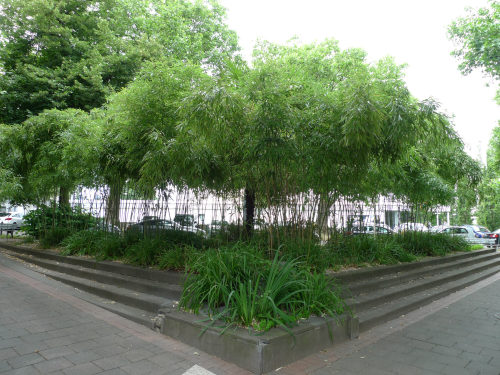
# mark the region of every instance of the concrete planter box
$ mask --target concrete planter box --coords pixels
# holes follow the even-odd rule
[[[339,322],[332,318],[325,318],[313,317],[300,323],[291,329],[293,335],[281,328],[274,328],[264,333],[253,332],[242,328],[229,328],[222,335],[220,329],[211,327],[205,330],[206,322],[200,322],[204,317],[168,308],[161,308],[152,328],[171,337],[235,364],[256,374],[262,374],[271,371],[331,346],[358,336],[358,320],[347,315],[340,317]]]

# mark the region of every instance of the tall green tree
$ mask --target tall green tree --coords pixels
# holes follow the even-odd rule
[[[500,80],[500,2],[496,0],[489,0],[490,7],[481,8],[476,11],[470,10],[466,16],[458,19],[451,24],[448,31],[451,39],[456,43],[457,48],[451,53],[460,60],[459,68],[465,75],[476,69],[479,69],[496,80]]]
[[[487,164],[484,177],[479,188],[479,193],[480,201],[477,211],[478,221],[492,230],[500,229],[500,154],[499,150],[500,138],[500,127],[498,127],[494,130],[492,139],[490,141],[487,157]]]
[[[16,189],[9,198],[14,202],[22,204],[34,204],[41,203],[51,198],[58,197],[59,205],[68,205],[70,194],[78,184],[90,185],[96,173],[96,164],[95,143],[98,138],[97,129],[93,127],[88,114],[82,110],[68,109],[63,111],[57,110],[50,110],[34,116],[17,126],[3,125],[1,129],[2,139],[0,143],[0,150],[5,154],[13,153],[15,156],[9,160],[8,167],[12,178],[20,185],[20,189]]]
[[[460,60],[459,69],[465,74],[478,69],[493,79],[494,83],[498,86],[500,78],[500,2],[496,0],[489,0],[489,7],[480,8],[476,12],[469,10],[468,16],[460,18],[451,24],[449,28],[449,36],[457,44],[457,49],[451,53]],[[500,227],[500,214],[498,202],[500,202],[500,192],[498,180],[500,176],[500,126],[496,125],[488,149],[487,164],[479,190],[479,196],[480,200],[477,213],[478,221],[492,229]],[[497,88],[497,103],[500,104],[500,89]]]
[[[268,208],[277,208],[272,219],[278,222],[287,222],[288,208],[292,197],[312,191],[321,197],[324,215],[328,214],[330,208],[338,197],[372,198],[388,190],[387,185],[365,183],[370,167],[379,163],[388,166],[406,154],[407,148],[433,135],[435,139],[446,131],[442,118],[432,101],[419,102],[411,96],[403,80],[403,69],[388,58],[371,65],[366,60],[366,54],[360,50],[340,51],[334,41],[328,41],[317,45],[297,46],[281,46],[265,43],[256,48],[252,69],[238,72],[222,79],[213,79],[210,85],[197,88],[192,96],[185,99],[185,126],[194,142],[212,140],[209,154],[217,155],[208,160],[216,160],[230,167],[226,169],[234,190],[246,189],[247,206],[252,194]]]
[[[224,59],[233,55],[237,49],[236,35],[224,25],[224,9],[214,1],[209,2],[181,0],[166,1],[155,0],[1,0],[0,5],[0,57],[2,73],[0,77],[0,123],[20,123],[30,116],[52,108],[62,109],[69,108],[88,110],[101,106],[109,94],[123,87],[131,81],[144,61],[166,56],[193,61],[216,70],[222,66]]]

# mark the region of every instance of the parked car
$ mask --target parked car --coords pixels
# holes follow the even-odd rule
[[[444,229],[440,232],[454,236],[458,236],[462,237],[467,241],[472,244],[478,244],[486,246],[491,246],[495,244],[495,238],[490,238],[489,236],[490,232],[487,228],[474,225],[464,225],[460,226],[451,226]]]
[[[392,234],[395,232],[390,228],[382,224],[379,225],[367,224],[368,225],[353,227],[351,231],[345,233],[352,235],[369,234],[374,235],[376,230],[376,234]]]
[[[121,229],[117,226],[110,223],[106,223],[105,221],[98,221],[100,222],[96,223],[95,227],[89,229],[91,230],[102,231],[106,231],[106,232],[119,234],[121,233]]]
[[[209,228],[211,234],[214,234],[226,231],[229,225],[229,224],[227,221],[223,220],[212,220],[212,221]]]
[[[499,246],[498,245],[500,241],[500,228],[490,233],[489,238],[493,238],[495,241],[495,245]]]
[[[19,230],[24,223],[24,215],[20,213],[11,213],[5,216],[1,217],[0,218],[0,232],[5,230],[9,231],[14,230]]]
[[[192,232],[204,236],[206,235],[206,231],[200,228],[200,227],[194,218],[194,215],[188,214],[176,214],[173,221],[174,229],[178,230]]]
[[[416,231],[424,232],[429,230],[427,226],[421,223],[414,223],[409,222],[401,224],[395,228],[397,232]]]
[[[432,233],[438,233],[442,231],[443,230],[450,226],[448,225],[436,225],[438,226],[433,226],[428,230]]]
[[[142,234],[151,234],[158,231],[165,230],[174,230],[174,224],[171,220],[155,219],[147,219],[134,224],[129,225],[126,231],[136,231]]]

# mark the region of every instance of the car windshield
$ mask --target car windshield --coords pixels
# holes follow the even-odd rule
[[[0,217],[6,217],[11,215],[11,213],[5,212],[4,213],[0,213]]]

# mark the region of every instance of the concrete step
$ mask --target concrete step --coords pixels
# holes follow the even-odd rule
[[[166,305],[171,306],[174,302],[174,300],[153,295],[130,290],[123,287],[101,283],[96,281],[90,280],[83,278],[45,269],[37,266],[34,270],[50,278],[84,291],[98,296],[113,301],[135,308],[141,311],[156,314],[161,307]]]
[[[80,296],[80,298],[86,301],[102,308],[125,318],[129,320],[145,326],[151,328],[156,317],[158,313],[153,313],[136,308],[123,304],[117,302],[112,300],[101,298],[101,301],[96,301],[96,297],[92,298],[86,298]]]
[[[482,272],[477,272],[462,278],[437,285],[431,288],[396,299],[390,301],[384,304],[356,313],[359,320],[359,329],[361,333],[375,326],[400,316],[432,302],[461,289],[478,282],[499,272],[498,267],[484,269]]]
[[[475,254],[473,257],[457,258],[455,261],[438,264],[429,265],[405,271],[399,271],[392,273],[388,273],[384,275],[354,281],[343,286],[348,289],[349,296],[353,297],[360,294],[369,293],[367,292],[388,288],[408,282],[412,280],[447,272],[451,270],[455,270],[493,259],[500,257],[500,253],[489,252]]]
[[[395,274],[399,272],[404,273],[414,270],[430,266],[435,266],[456,261],[463,259],[479,256],[490,253],[495,253],[496,249],[482,249],[484,250],[479,250],[453,254],[445,256],[431,257],[422,260],[418,262],[397,264],[398,265],[385,265],[352,270],[347,271],[335,272],[330,273],[331,276],[338,281],[341,285],[348,286],[352,283],[359,281],[374,279],[387,275]]]
[[[43,259],[32,255],[28,255],[21,253],[15,253],[10,251],[10,254],[24,261],[46,269],[98,282],[103,284],[114,285],[134,291],[177,300],[179,299],[182,291],[182,286],[175,284],[174,285],[153,280],[148,280],[101,270],[93,268],[89,268],[79,265],[75,265],[67,263],[63,263],[58,260]]]
[[[59,262],[107,272],[149,280],[173,284],[182,285],[186,275],[182,272],[172,271],[164,271],[148,268],[144,268],[111,261],[98,261],[93,258],[80,257],[76,256],[64,256],[54,251],[34,249],[27,247],[9,243],[4,240],[0,240],[0,247],[19,254],[31,255],[37,258],[59,261]]]
[[[495,257],[492,259],[487,259],[480,262],[468,266],[450,270],[446,272],[432,275],[427,275],[412,279],[404,283],[395,284],[390,287],[374,291],[367,292],[346,300],[347,305],[354,311],[359,313],[365,310],[382,304],[391,301],[427,290],[441,284],[456,281],[474,274],[482,272],[488,269],[494,269],[497,273],[500,269],[500,257]]]

